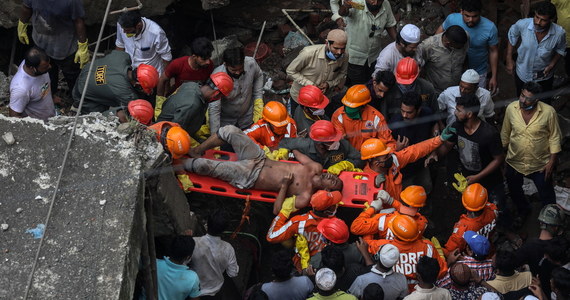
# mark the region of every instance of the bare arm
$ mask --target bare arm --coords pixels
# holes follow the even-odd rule
[[[443,25],[440,25],[437,29],[435,33],[436,34],[438,34],[444,32]]]
[[[507,46],[506,63],[506,70],[508,74],[513,75],[514,67],[514,61],[512,56],[513,54],[513,50],[514,46],[509,42],[507,42]]]
[[[22,23],[28,23],[32,15],[33,11],[31,8],[24,5],[23,4],[21,9],[20,16],[20,21],[22,21]]]
[[[310,159],[310,158],[299,151],[297,150],[293,150],[293,153],[297,161],[301,163],[302,165],[319,164]]]
[[[169,90],[169,88],[170,78],[165,75],[165,73],[163,73],[160,77],[159,82],[157,86],[157,96],[165,96],[167,91]]]
[[[490,46],[489,49],[489,60],[491,68],[491,78],[490,78],[488,87],[492,94],[496,91],[497,85],[497,81],[499,53],[498,46],[496,45],[494,46]]]
[[[554,68],[558,62],[560,60],[561,56],[559,53],[555,52],[550,63],[544,70],[544,75],[546,76],[551,73]]]
[[[390,27],[386,28],[386,30],[388,33],[392,40],[396,40],[397,33],[396,31],[395,26]]]
[[[339,9],[338,13],[339,15],[345,17],[343,16],[348,16],[349,12],[349,10],[351,6],[344,1],[342,1],[342,4]]]
[[[24,117],[22,113],[19,113],[15,111],[10,108],[9,109],[9,116],[12,117],[22,118]]]
[[[293,175],[292,173],[288,173],[288,174],[284,176],[281,182],[281,185],[276,199],[274,203],[273,214],[277,215],[281,209],[284,201],[286,197],[288,188],[291,184],[293,181]]]
[[[355,243],[357,248],[361,254],[364,260],[364,262],[366,266],[370,266],[374,264],[374,262],[371,257],[370,253],[368,251],[368,244],[364,241],[362,237],[359,237],[359,241],[358,239]]]
[[[115,50],[122,51],[126,50],[124,49],[126,48],[116,47]]]
[[[446,155],[452,148],[454,144],[448,141],[445,141],[441,146],[436,149],[436,151],[439,157],[442,157]]]
[[[74,20],[74,24],[76,33],[78,37],[78,41],[81,43],[83,43],[87,41],[85,24],[83,18],[79,18]]]

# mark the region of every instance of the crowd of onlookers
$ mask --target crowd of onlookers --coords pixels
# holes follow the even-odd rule
[[[256,164],[265,160],[297,160],[302,164],[314,161],[332,176],[351,171],[374,184],[376,196],[355,219],[341,219],[335,215],[343,197],[338,188],[311,190],[308,196],[286,194],[295,174],[285,174],[274,209],[276,216],[267,232],[266,241],[289,245],[274,253],[270,264],[273,276],[248,289],[244,298],[253,299],[570,299],[570,260],[565,217],[568,212],[556,204],[552,177],[562,146],[557,114],[545,93],[553,89],[554,69],[567,52],[570,39],[570,1],[556,0],[534,3],[528,18],[520,19],[508,29],[505,68],[514,78],[518,100],[508,104],[500,121],[492,98],[504,82],[498,81],[499,43],[497,25],[482,15],[481,0],[461,0],[458,13],[450,13],[434,35],[423,39],[420,28],[410,23],[398,29],[389,0],[331,1],[332,23],[322,34],[325,43],[304,47],[285,70],[292,81],[288,96],[281,101],[264,101],[264,74],[255,59],[245,55],[242,47],[225,49],[219,67],[210,60],[214,47],[208,38],[197,38],[191,42],[191,55],[173,59],[167,36],[158,24],[135,11],[122,12],[117,24],[116,49],[103,57],[94,59],[91,66],[81,0],[54,3],[37,0],[24,0],[18,26],[18,37],[23,44],[33,42],[10,85],[9,116],[47,120],[56,114],[56,107],[70,106],[71,114],[101,113],[117,115],[122,123],[134,119],[155,129],[160,141],[175,160],[185,159],[197,145],[234,127],[264,151]],[[221,298],[225,275],[235,277],[239,272],[234,247],[220,238],[229,221],[221,210],[208,216],[206,236],[176,236],[166,256],[157,258],[158,299]],[[422,213],[429,209],[433,180],[430,164],[438,159],[447,160],[447,170],[465,208],[446,243],[423,236],[429,221]],[[528,219],[531,208],[522,189],[524,177],[534,181],[541,203],[539,236],[522,241],[515,239],[510,250],[495,244],[497,231],[509,232]],[[73,104],[64,102],[55,95],[60,69],[72,94]],[[186,191],[192,184],[187,176],[177,174],[180,186]],[[380,36],[385,30],[393,42],[383,47]],[[570,75],[570,60],[565,59],[566,75]],[[355,243],[347,243],[351,234],[359,237]],[[234,151],[229,145],[222,145],[222,150]],[[32,24],[31,41],[27,25]]]

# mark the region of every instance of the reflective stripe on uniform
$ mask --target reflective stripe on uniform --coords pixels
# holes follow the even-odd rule
[[[384,227],[386,220],[386,215],[384,215],[380,217],[378,223],[379,221],[378,226],[378,230],[380,231],[384,231],[385,229],[385,225]]]

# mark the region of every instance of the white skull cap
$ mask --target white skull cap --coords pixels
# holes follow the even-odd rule
[[[407,24],[402,28],[400,32],[400,37],[401,35],[402,39],[408,43],[419,43],[420,41],[420,37],[421,33],[419,28],[416,26],[412,24]]]

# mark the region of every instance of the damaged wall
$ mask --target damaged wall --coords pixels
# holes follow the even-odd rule
[[[99,115],[81,117],[51,216],[33,280],[30,299],[132,299],[134,288],[135,276],[138,271],[141,241],[144,225],[141,184],[139,180],[141,172],[149,167],[163,151],[157,142],[151,142],[137,148],[132,138],[126,141],[126,135],[117,133],[116,128],[118,123],[115,117],[106,118]],[[37,120],[0,117],[0,133],[13,133],[15,143],[9,144],[0,138],[0,182],[3,192],[0,205],[0,267],[0,299],[22,299],[40,239],[26,232],[44,224],[69,136],[72,118],[58,117],[48,126]]]

